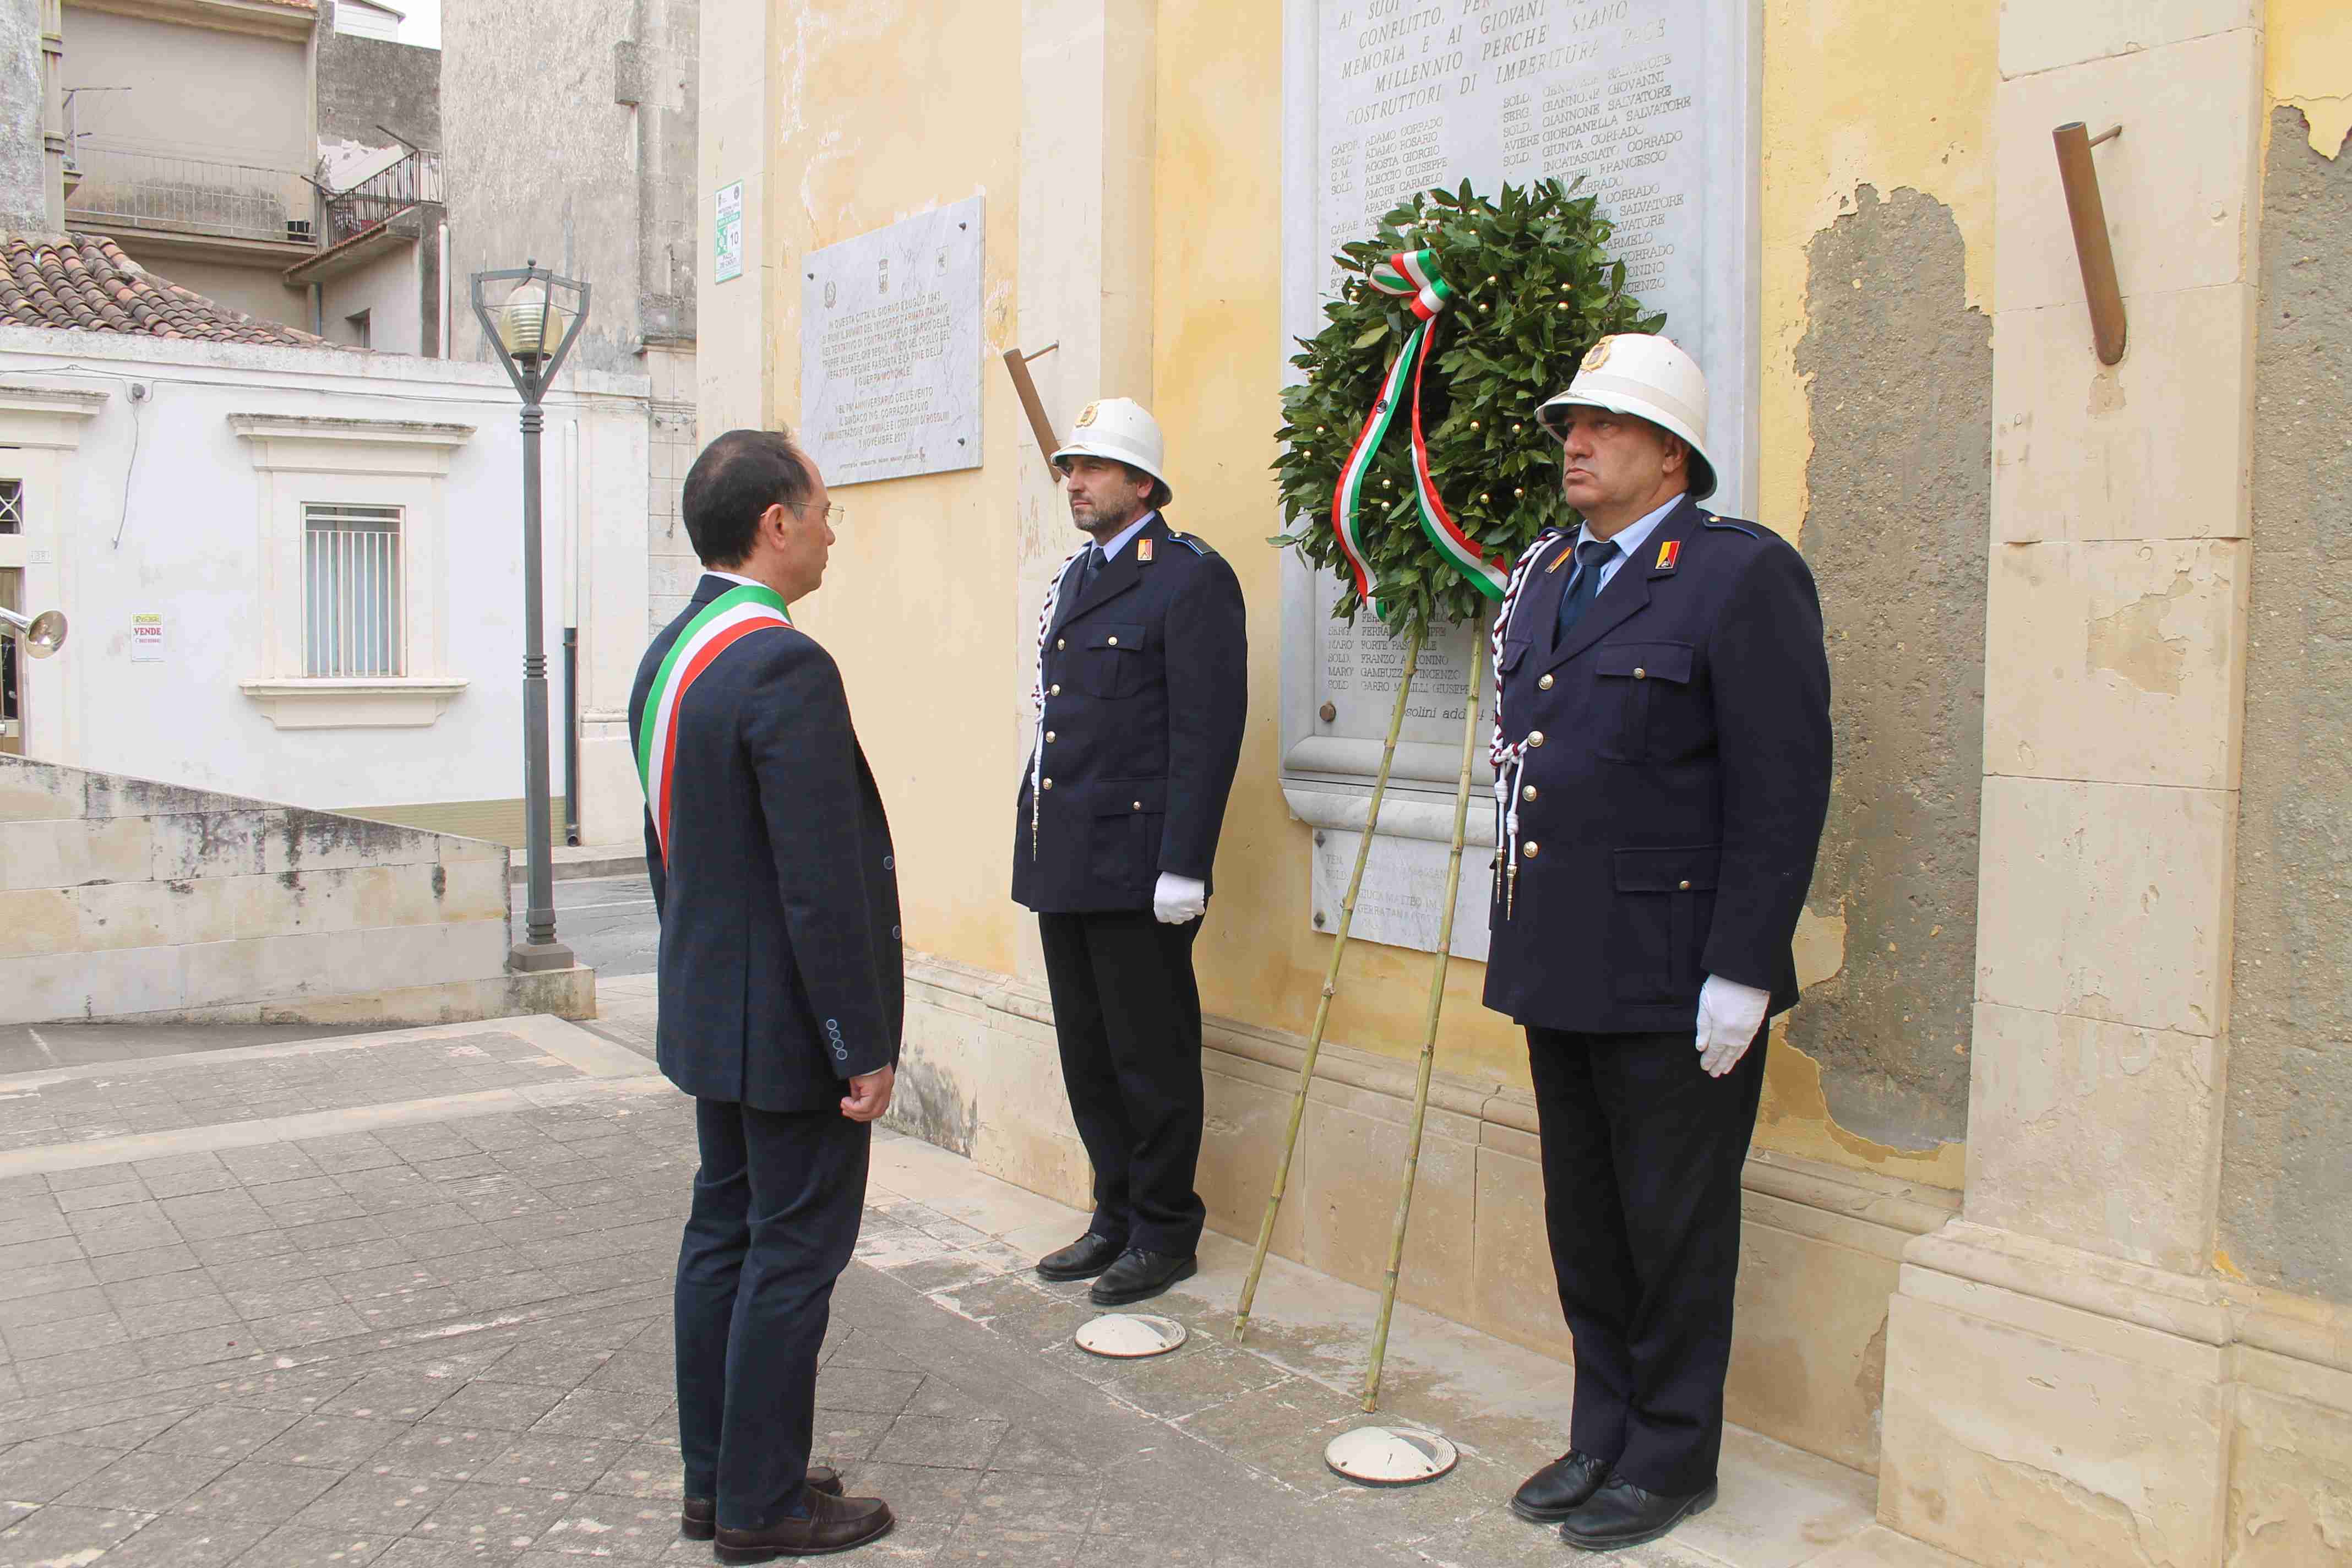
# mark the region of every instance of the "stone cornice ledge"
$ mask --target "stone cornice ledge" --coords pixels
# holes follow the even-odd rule
[[[2212,1346],[2227,1347],[2240,1337],[2221,1284],[1958,1218],[1936,1232],[1919,1237],[1904,1250],[1906,1273],[1919,1268]]]
[[[110,392],[49,388],[20,384],[0,384],[0,410],[11,412],[36,412],[85,418],[93,417],[110,398]]]
[[[269,438],[452,447],[464,444],[476,431],[475,426],[453,423],[232,412],[226,416],[232,431],[241,438]]]
[[[239,689],[280,730],[349,728],[412,728],[431,726],[469,682],[463,678],[402,678],[351,679],[286,678],[242,681]]]

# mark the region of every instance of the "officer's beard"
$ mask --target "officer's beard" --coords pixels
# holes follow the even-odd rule
[[[1082,510],[1074,500],[1072,506],[1074,526],[1094,537],[1098,542],[1111,538],[1142,516],[1147,509],[1141,499],[1132,499],[1127,502],[1125,510],[1115,514],[1104,509],[1102,503],[1096,503]]]

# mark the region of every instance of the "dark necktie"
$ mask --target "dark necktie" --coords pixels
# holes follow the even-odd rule
[[[1104,553],[1099,544],[1091,544],[1081,567],[1077,585],[1077,595],[1082,597],[1097,578],[1105,563]]]
[[[1620,548],[1613,541],[1588,540],[1576,544],[1577,576],[1560,603],[1555,641],[1563,643],[1600,591],[1602,570],[1608,563],[1619,553]]]

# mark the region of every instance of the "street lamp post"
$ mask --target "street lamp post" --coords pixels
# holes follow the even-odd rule
[[[472,309],[520,395],[523,456],[523,556],[525,584],[524,715],[528,883],[527,940],[512,948],[509,963],[518,971],[568,969],[577,962],[571,949],[556,941],[551,884],[547,681],[543,621],[541,440],[543,423],[541,402],[585,320],[590,286],[537,268],[534,258],[524,268],[476,272],[471,280]],[[494,309],[485,303],[484,286],[517,279],[504,303]]]

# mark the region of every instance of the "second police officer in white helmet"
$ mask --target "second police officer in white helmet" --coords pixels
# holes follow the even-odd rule
[[[1192,1274],[1206,1209],[1192,1185],[1202,1138],[1202,1015],[1192,955],[1209,899],[1216,846],[1242,743],[1248,695],[1244,598],[1232,566],[1201,541],[1171,528],[1160,510],[1171,500],[1157,421],[1132,399],[1109,398],[1086,407],[1068,443],[1054,454],[1075,526],[1093,542],[1068,561],[1050,588],[1039,627],[1034,743],[1016,804],[1013,898],[1037,913],[1066,1092],[1095,1174],[1095,1209],[1087,1234],[1036,1265],[1048,1280],[1096,1279],[1092,1299],[1107,1306],[1145,1300]]]
[[[1739,1245],[1741,1173],[1759,1102],[1768,1018],[1798,1000],[1791,946],[1827,811],[1831,763],[1829,679],[1815,584],[1798,552],[1763,526],[1715,514],[1704,374],[1664,337],[1622,333],[1593,344],[1570,387],[1538,412],[1561,446],[1563,496],[1583,525],[1546,534],[1521,559],[1495,631],[1498,841],[1485,1003],[1526,1026],[1538,1109],[1550,1254],[1576,1359],[1569,1451],[1528,1479],[1511,1503],[1520,1517],[1558,1523],[1570,1544],[1600,1551],[1654,1539],[1715,1501]]]

